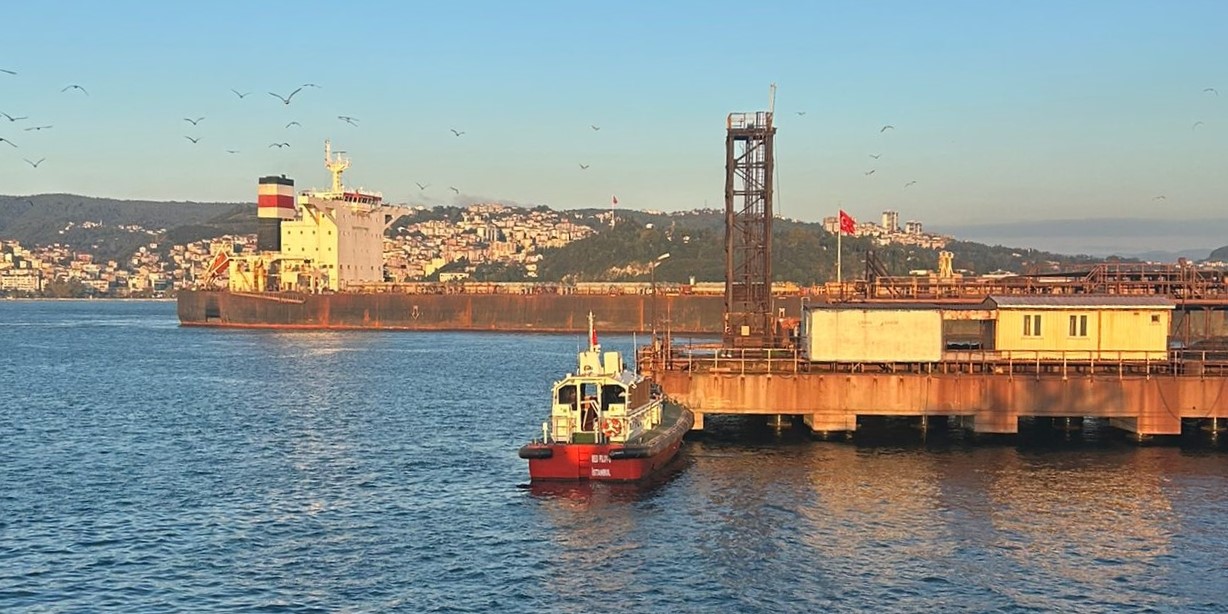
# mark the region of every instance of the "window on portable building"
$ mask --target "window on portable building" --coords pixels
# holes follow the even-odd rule
[[[1087,323],[1088,319],[1087,315],[1071,315],[1069,318],[1069,336],[1074,337],[1087,337]]]
[[[1040,314],[1024,314],[1024,328],[1023,335],[1033,337],[1041,335],[1041,318]]]

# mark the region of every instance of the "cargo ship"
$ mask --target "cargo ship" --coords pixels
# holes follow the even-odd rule
[[[588,312],[602,314],[597,324],[611,333],[649,332],[658,327],[680,335],[720,335],[724,328],[723,282],[717,292],[698,293],[690,286],[646,284],[556,284],[386,283],[383,253],[385,230],[410,209],[386,203],[380,193],[345,187],[341,178],[351,162],[326,143],[324,163],[332,178],[330,189],[295,192],[294,181],[284,175],[261,177],[258,184],[256,253],[247,254],[218,254],[196,289],[180,291],[177,297],[178,318],[183,326],[313,329],[467,330],[526,332],[583,333]],[[799,297],[794,296],[790,314],[800,309]]]
[[[589,313],[589,347],[578,354],[577,372],[568,374],[553,386],[550,419],[542,425],[542,437],[519,448],[519,457],[528,460],[531,481],[562,480],[635,481],[646,478],[665,467],[679,450],[683,437],[693,426],[693,415],[688,409],[664,399],[651,380],[626,367],[619,352],[600,350],[593,318]]]

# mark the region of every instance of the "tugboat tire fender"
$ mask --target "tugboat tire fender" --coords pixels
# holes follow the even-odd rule
[[[543,446],[530,446],[522,446],[519,451],[519,457],[523,459],[547,459],[553,457],[554,451],[552,448]]]

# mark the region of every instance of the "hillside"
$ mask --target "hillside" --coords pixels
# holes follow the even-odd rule
[[[28,246],[61,243],[104,260],[123,260],[141,246],[157,241],[161,250],[179,244],[231,234],[255,233],[255,208],[253,204],[127,201],[60,194],[48,194],[26,197],[0,196],[0,239],[15,239]],[[599,230],[591,237],[542,252],[538,278],[545,281],[648,281],[652,276],[651,263],[664,252],[672,254],[656,269],[656,279],[669,282],[720,281],[724,278],[724,212],[710,209],[667,214],[619,210],[617,225],[612,229],[598,218],[609,210],[588,209],[569,212],[581,217],[575,221]],[[773,278],[807,285],[835,279],[837,239],[818,224],[778,218],[773,225]],[[955,267],[979,273],[1001,270],[1025,274],[1099,260],[1088,256],[1067,256],[1023,248],[1012,248],[955,240],[946,247],[955,254]],[[843,274],[846,280],[863,275],[866,250],[872,250],[891,274],[903,275],[915,269],[936,269],[937,251],[901,245],[876,246],[872,239],[845,237],[843,244]],[[463,212],[459,207],[441,207],[416,213],[413,220],[433,219],[457,221]],[[522,275],[523,268],[487,265],[477,277],[503,280]],[[392,230],[404,225],[404,218]]]
[[[152,242],[167,242],[180,243],[238,232],[255,232],[255,204],[134,201],[87,197],[67,194],[44,194],[30,196],[0,196],[0,239],[15,239],[25,245],[47,245],[58,243],[91,253],[101,260],[124,259],[140,246]]]
[[[652,278],[651,263],[663,253],[671,255],[656,268],[656,280],[684,283],[690,281],[722,281],[724,277],[724,216],[716,212],[702,213],[690,212],[684,215],[656,215],[637,212],[619,212],[619,220],[637,222],[620,224],[613,229],[606,228],[593,236],[544,253],[538,270],[542,279],[552,281],[648,281]],[[778,281],[789,281],[809,285],[836,279],[837,240],[817,223],[776,220],[773,234],[773,278]],[[1089,256],[1069,256],[1029,249],[987,245],[953,240],[946,249],[954,253],[954,267],[980,274],[1000,270],[1019,273],[1036,272],[1101,261]],[[938,250],[898,245],[877,246],[870,238],[845,237],[842,242],[842,275],[846,279],[864,276],[866,251],[872,250],[891,275],[905,275],[912,270],[937,268]],[[652,223],[651,229],[638,224]]]

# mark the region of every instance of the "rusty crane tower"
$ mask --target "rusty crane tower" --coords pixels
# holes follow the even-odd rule
[[[774,135],[773,116],[775,87],[772,83],[769,110],[746,113],[731,113],[727,117],[725,202],[726,234],[725,246],[726,268],[724,344],[728,347],[771,347],[775,345],[771,288],[771,242],[773,213]]]

